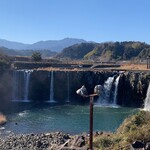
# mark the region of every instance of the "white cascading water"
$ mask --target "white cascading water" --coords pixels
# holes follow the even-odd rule
[[[29,100],[28,96],[29,92],[29,86],[30,76],[32,71],[30,70],[25,70],[24,73],[24,102],[28,102]]]
[[[114,79],[114,77],[108,77],[108,78],[105,82],[103,88],[102,95],[100,97],[100,103],[103,104],[107,104],[105,105],[110,104],[110,96],[113,83]]]
[[[67,103],[70,102],[70,94],[69,96],[70,90],[70,84],[69,79],[70,81],[69,72],[68,70],[67,75],[67,100],[66,101]]]
[[[114,84],[115,84],[114,97],[113,102],[116,106],[117,100],[118,88],[119,81],[120,77],[120,74],[116,79]]]
[[[150,111],[150,82],[148,88],[145,101],[144,106],[144,110],[146,111]]]
[[[31,72],[33,72],[33,70],[16,70],[18,71],[14,71],[13,74],[13,88],[12,101],[16,101],[29,102],[28,96],[29,92],[29,85]],[[22,74],[23,76],[23,83],[22,80]]]
[[[51,71],[50,82],[50,91],[49,102],[51,103],[56,102],[54,99],[54,73],[55,72]]]

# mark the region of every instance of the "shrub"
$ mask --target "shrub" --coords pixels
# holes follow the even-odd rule
[[[42,60],[41,53],[37,52],[34,52],[31,57],[33,61],[41,61]]]
[[[99,148],[103,150],[104,149],[111,146],[113,142],[112,140],[113,140],[110,136],[106,135],[102,135],[98,136],[98,137],[94,139],[94,147],[98,149],[99,149]]]

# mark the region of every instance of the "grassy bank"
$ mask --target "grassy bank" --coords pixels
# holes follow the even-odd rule
[[[140,111],[138,113],[126,119],[118,129],[116,133],[112,134],[103,134],[98,136],[94,138],[94,144],[95,150],[115,150],[120,149],[125,150],[129,148],[130,144],[137,140],[145,142],[150,141],[150,112]]]

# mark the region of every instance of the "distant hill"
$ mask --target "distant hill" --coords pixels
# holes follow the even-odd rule
[[[83,43],[74,45],[64,49],[63,50],[63,51],[55,57],[59,58],[63,58],[62,59],[66,58],[77,59],[83,59],[98,60],[102,61],[121,60],[129,60],[133,59],[146,58],[148,54],[149,56],[150,54],[150,45],[146,44],[147,43],[128,41],[130,42],[124,41],[126,42],[114,42],[96,43]]]
[[[32,50],[38,49],[40,50],[45,49],[54,51],[59,52],[63,50],[65,48],[75,44],[80,43],[86,42],[87,41],[80,39],[66,38],[61,40],[56,40],[40,41],[38,42],[30,45],[29,47],[28,45],[28,49],[34,49]]]
[[[4,39],[0,39],[0,47],[5,47],[9,49],[14,49],[18,50],[25,49],[29,46],[29,44],[25,44],[17,42],[5,40]]]
[[[61,40],[53,40],[41,41],[31,44],[25,44],[17,42],[8,41],[6,40],[0,39],[0,47],[5,47],[10,49],[21,50],[49,50],[53,51],[58,52],[62,51],[63,49],[69,46],[80,43],[86,42],[86,41],[82,39],[69,38],[65,38]]]
[[[0,54],[2,54],[10,56],[30,56],[34,53],[33,52],[37,51],[35,52],[40,52],[42,54],[42,58],[55,56],[57,53],[55,52],[53,52],[49,50],[14,50],[3,47],[0,47]]]
[[[56,58],[63,58],[78,59],[83,59],[85,55],[93,50],[97,45],[96,43],[82,43],[80,44],[76,44],[72,46],[68,47],[64,49],[63,50],[62,52],[57,55],[56,54]]]

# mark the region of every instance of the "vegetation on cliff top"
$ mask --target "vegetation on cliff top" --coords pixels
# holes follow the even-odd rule
[[[41,53],[37,52],[34,52],[31,57],[33,61],[37,61],[35,62],[40,61],[42,60],[42,58]]]
[[[137,140],[145,142],[150,141],[150,112],[140,111],[138,113],[124,120],[124,121],[118,129],[116,133],[108,135],[109,134],[100,135],[96,137],[95,137],[94,141],[94,145],[95,149],[110,149],[114,150],[119,149],[124,147],[125,148],[129,146],[132,143]]]
[[[114,42],[96,43],[83,43],[74,45],[64,49],[61,53],[56,56],[58,58],[62,58],[81,59],[88,59],[104,61],[117,60],[130,60],[135,58],[137,59],[144,58],[148,55],[150,54],[150,45],[140,42],[134,42],[130,41],[128,42],[124,41],[126,42]]]
[[[11,58],[6,55],[2,54],[0,54],[0,71],[3,71],[10,68],[11,62]]]

